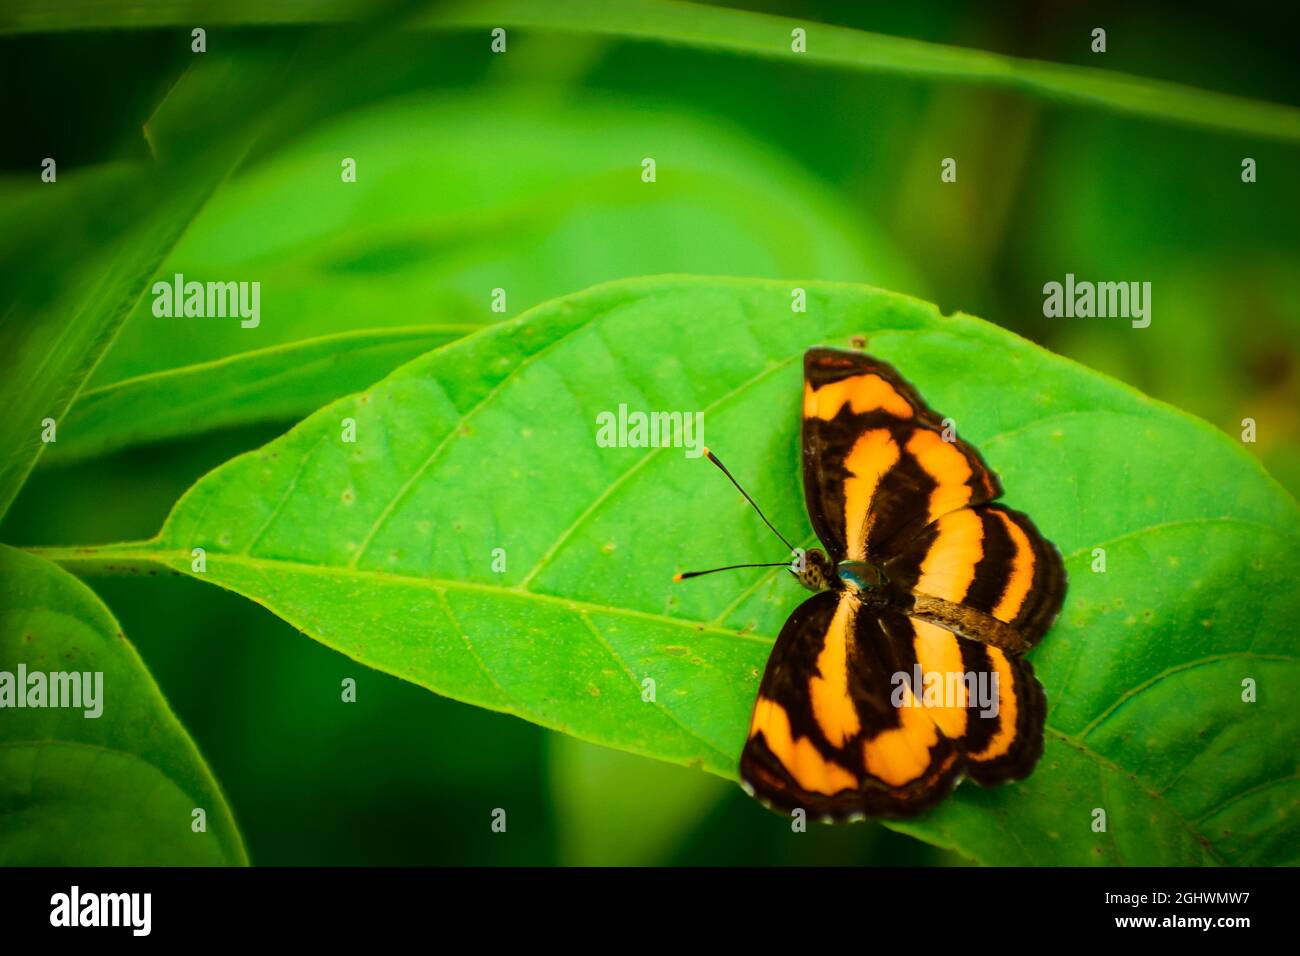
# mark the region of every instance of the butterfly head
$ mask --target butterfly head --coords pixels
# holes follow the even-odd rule
[[[799,564],[791,569],[803,586],[812,591],[817,592],[830,588],[834,580],[835,570],[831,561],[823,550],[815,548],[802,552],[802,559]]]

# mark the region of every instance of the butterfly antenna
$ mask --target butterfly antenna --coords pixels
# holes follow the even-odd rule
[[[706,570],[676,573],[673,578],[673,582],[679,582],[686,579],[728,570],[748,568],[788,567],[790,562],[776,562],[774,563],[742,564],[722,567]]]
[[[767,526],[785,545],[790,552],[794,552],[794,546],[775,528],[750,495],[740,485],[728,469],[709,449],[705,448],[704,453],[712,463],[718,467],[741,493],[762,519]]]

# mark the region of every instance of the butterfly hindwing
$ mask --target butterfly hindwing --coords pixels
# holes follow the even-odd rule
[[[804,602],[788,620],[775,645],[762,680],[741,762],[741,777],[762,801],[781,810],[804,808],[811,816],[844,819],[857,815],[900,817],[911,815],[939,801],[955,784],[958,768],[958,749],[921,706],[897,707],[895,673],[911,670],[914,659],[910,638],[894,639],[906,626],[906,617],[892,610],[879,609],[904,625],[886,629],[874,608],[864,608],[852,594],[825,591]]]
[[[1002,492],[998,480],[974,448],[954,435],[945,441],[943,421],[890,365],[862,353],[814,348],[806,353],[802,432],[805,495],[811,523],[833,560],[880,560],[943,513],[994,499]]]
[[[1041,756],[1043,747],[1043,730],[1046,713],[1045,696],[1028,660],[1008,654],[1000,649],[962,640],[963,650],[969,657],[972,672],[979,674],[978,668],[997,675],[997,714],[991,717],[978,708],[971,727],[980,729],[979,737],[973,735],[963,742],[965,775],[985,787],[1028,777]],[[989,663],[981,664],[981,656]]]
[[[964,639],[932,623],[916,618],[882,616],[897,643],[910,642],[920,668],[922,687],[915,692],[940,730],[957,744],[963,774],[983,785],[992,785],[1028,776],[1041,754],[1046,699],[1028,661],[975,641]]]
[[[741,759],[741,777],[760,799],[782,809],[834,805],[841,795],[855,791],[859,782],[853,766],[832,742],[837,730],[817,721],[813,711],[812,680],[821,676],[819,661],[828,649],[843,646],[844,608],[838,593],[824,590],[801,604],[786,621],[770,655],[754,707],[747,741]],[[845,733],[852,729],[857,711],[845,692],[842,703],[851,709],[841,712],[840,726]]]

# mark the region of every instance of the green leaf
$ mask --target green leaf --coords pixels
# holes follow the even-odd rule
[[[86,707],[6,709],[0,722],[0,865],[194,865],[247,864],[247,858],[228,806],[205,763],[108,609],[86,586],[51,563],[0,545],[0,588],[7,598],[0,616],[0,671],[16,676],[20,664],[32,672],[103,674],[96,717],[86,717]],[[206,831],[193,832],[195,808],[206,811]]]
[[[453,340],[476,325],[444,325],[340,333],[126,379],[84,391],[68,415],[56,450],[45,459],[47,464],[60,464],[138,443],[187,436],[203,431],[254,423],[291,420],[378,379],[410,359]]]
[[[756,12],[665,0],[550,0],[542,5],[532,0],[476,0],[435,5],[417,24],[434,29],[516,27],[601,34],[674,43],[857,70],[874,71],[1007,87],[1063,101],[1095,106],[1154,119],[1255,136],[1300,142],[1300,109],[1202,90],[1170,82],[1097,69],[1026,59]],[[187,26],[193,23],[248,25],[343,22],[365,18],[381,5],[357,0],[320,0],[314,3],[231,2],[216,9],[192,0],[160,0],[128,5],[79,0],[52,6],[43,0],[11,0],[0,22],[0,34],[95,28]],[[792,50],[791,31],[797,27],[807,31],[806,53]]]
[[[291,55],[282,49],[278,55],[240,61],[243,70],[234,72],[232,59],[215,56],[185,73],[165,96],[143,131],[157,161],[83,169],[59,167],[54,182],[10,181],[5,184],[6,208],[0,219],[0,272],[7,280],[0,306],[0,399],[7,411],[0,424],[0,517],[5,513],[41,454],[57,441],[63,418],[143,294],[147,280],[212,193],[242,159],[277,102]]]
[[[114,338],[148,277],[216,182],[212,175],[184,181],[145,167],[112,166],[82,175],[66,170],[41,192],[7,189],[12,201],[0,229],[0,271],[8,281],[0,311],[0,369],[6,413],[0,422],[0,516],[8,509],[50,437],[57,439],[57,429],[84,382]],[[167,198],[155,199],[155,189]]]
[[[229,185],[210,205],[157,273],[160,278],[261,281],[261,324],[243,329],[237,319],[155,318],[150,297],[138,306],[51,450],[51,463],[208,428],[299,417],[366,385],[436,344],[503,317],[491,311],[493,289],[502,288],[510,314],[601,281],[647,272],[702,271],[729,274],[801,275],[914,287],[915,279],[859,214],[849,215],[802,169],[743,136],[673,112],[590,101],[561,108],[508,96],[409,97],[335,120]],[[647,152],[658,159],[657,182],[642,182],[640,162]],[[358,182],[340,181],[340,156],[358,160]],[[408,323],[425,327],[389,333],[388,326]]]
[[[967,784],[937,812],[897,827],[986,863],[1294,863],[1300,822],[1294,741],[1300,728],[1294,653],[1300,518],[1295,502],[1232,440],[1197,420],[979,320],[869,287],[808,283],[808,312],[792,315],[789,282],[663,277],[609,284],[555,302],[411,362],[371,389],[327,407],[263,449],[235,459],[203,478],[178,504],[155,541],[49,554],[88,571],[161,564],[248,596],[328,646],[435,691],[603,744],[733,777],[757,683],[774,635],[805,594],[782,572],[745,571],[672,586],[675,570],[785,555],[722,477],[678,448],[599,448],[595,416],[619,409],[703,412],[706,438],[788,536],[812,542],[802,502],[799,459],[800,356],[807,347],[867,335],[870,352],[894,363],[1002,475],[1009,505],[1025,509],[1064,555],[1071,582],[1064,613],[1033,656],[1049,700],[1046,755],[1029,781],[986,792]],[[357,419],[357,443],[340,441],[340,418]],[[1095,807],[1108,810],[1108,830],[1092,832]],[[656,680],[656,704],[641,701],[644,679]],[[206,571],[193,572],[191,553],[206,548]],[[1258,702],[1242,702],[1247,677],[1258,685]],[[1106,572],[1093,573],[1095,548],[1106,549]],[[505,549],[506,571],[493,571],[495,548]]]

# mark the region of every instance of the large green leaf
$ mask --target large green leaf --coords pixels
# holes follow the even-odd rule
[[[7,708],[0,719],[0,865],[194,865],[247,864],[247,859],[230,811],[208,769],[110,612],[86,586],[49,562],[0,545],[0,587],[6,599],[0,614],[0,670],[16,676],[20,663],[28,672],[102,673],[99,716],[87,717],[85,708]],[[194,809],[203,809],[207,828],[195,833]]]
[[[6,180],[0,224],[0,273],[6,281],[0,293],[0,397],[8,411],[0,422],[0,517],[4,514],[42,453],[56,445],[64,417],[145,291],[147,281],[202,206],[243,157],[279,104],[295,48],[237,61],[225,55],[206,56],[167,92],[143,130],[154,161],[80,169],[65,160],[52,183],[38,181],[35,169],[26,181]],[[295,64],[309,76],[309,62]]]
[[[1192,418],[979,320],[864,286],[809,284],[807,313],[792,314],[789,282],[664,277],[616,283],[560,300],[414,361],[370,389],[325,408],[264,449],[237,458],[202,479],[178,504],[155,541],[49,553],[73,567],[95,570],[163,565],[245,594],[328,646],[435,691],[622,749],[733,776],[758,678],[778,627],[804,595],[784,572],[743,572],[672,586],[675,569],[745,560],[782,560],[783,552],[721,476],[677,449],[599,448],[595,416],[619,408],[704,412],[707,439],[786,533],[811,542],[800,491],[798,423],[802,350],[866,334],[871,352],[896,364],[1002,474],[1010,504],[1028,511],[1064,554],[1071,582],[1064,614],[1033,657],[1050,702],[1045,756],[1030,781],[985,792],[967,784],[939,810],[900,828],[984,862],[1089,863],[1281,862],[1295,859],[1297,826],[1295,630],[1300,521],[1295,502],[1231,439]],[[357,443],[341,442],[341,419],[356,419]],[[206,548],[206,571],[192,571],[192,548]],[[1096,807],[1108,810],[1108,830],[1092,832]],[[1242,702],[1245,679],[1258,683],[1258,703]],[[1094,548],[1107,551],[1105,573],[1092,571]],[[644,679],[655,680],[655,702],[643,702]],[[505,549],[506,571],[494,572],[495,548]]]
[[[120,328],[148,277],[227,167],[223,161],[184,180],[148,166],[114,165],[80,175],[65,169],[55,182],[23,190],[9,183],[0,237],[0,271],[7,279],[0,303],[0,376],[4,383],[0,397],[7,410],[0,423],[0,516],[5,512],[51,438],[56,439],[67,409]]]
[[[668,42],[767,57],[787,58],[849,69],[886,72],[1009,87],[1040,95],[1158,119],[1289,141],[1300,139],[1300,112],[1293,107],[1200,90],[1167,81],[1090,68],[1027,59],[863,31],[803,19],[674,0],[485,0],[462,0],[456,3],[433,3],[417,25],[434,29],[517,27],[595,33]],[[194,23],[259,25],[297,23],[329,23],[367,18],[386,4],[369,0],[317,0],[313,2],[238,0],[215,7],[193,0],[153,0],[130,4],[110,4],[97,0],[72,0],[54,6],[43,0],[12,0],[0,17],[0,34],[96,28],[188,26]],[[806,50],[796,52],[790,40],[796,27],[806,31]]]
[[[367,109],[330,123],[230,185],[211,204],[158,271],[159,278],[261,281],[261,324],[246,329],[236,320],[154,317],[151,297],[141,301],[67,422],[48,460],[57,462],[138,442],[260,420],[292,420],[371,383],[406,360],[502,315],[492,312],[493,289],[502,288],[509,314],[602,281],[650,272],[796,275],[914,287],[912,276],[860,214],[849,215],[805,171],[744,136],[674,112],[592,101],[564,107],[499,95],[409,98]],[[341,158],[357,159],[357,183],[340,181]],[[648,155],[658,161],[656,183],[642,182],[641,160]]]
[[[261,422],[282,422],[294,419],[349,392],[361,389],[410,359],[459,337],[474,325],[430,325],[335,334],[128,378],[83,391],[68,415],[57,449],[44,460],[48,464],[62,464],[136,443],[193,435],[197,432]]]

